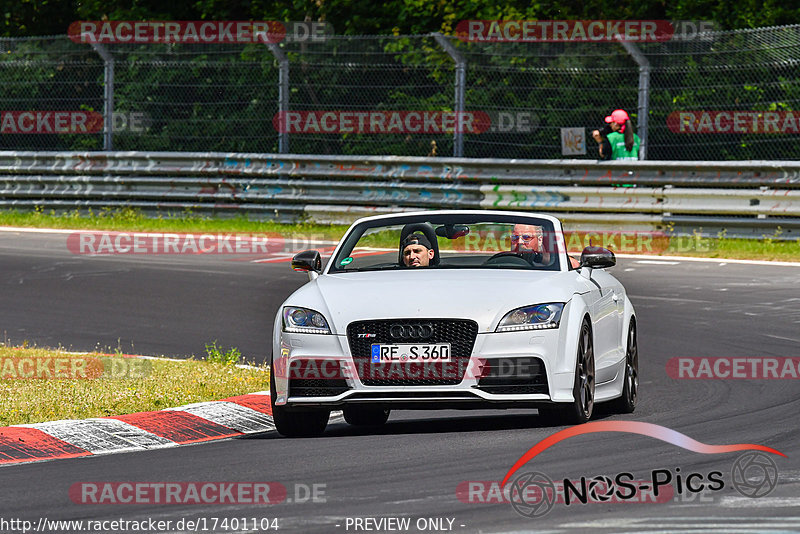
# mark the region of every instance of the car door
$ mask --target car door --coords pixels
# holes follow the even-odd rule
[[[594,345],[596,376],[596,383],[602,383],[614,379],[616,372],[616,364],[621,356],[620,344],[622,328],[624,297],[624,288],[615,278],[601,269],[593,269],[590,281],[595,287],[591,294],[597,299],[592,302],[592,315],[594,323]]]

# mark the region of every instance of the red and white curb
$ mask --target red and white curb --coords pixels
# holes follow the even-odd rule
[[[266,432],[274,430],[269,391],[226,398],[220,401],[203,402],[159,411],[137,413],[111,417],[80,420],[65,420],[4,427],[0,428],[0,466],[38,461],[163,448]]]

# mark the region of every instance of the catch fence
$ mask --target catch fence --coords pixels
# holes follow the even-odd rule
[[[0,111],[4,112],[0,138],[4,150],[227,152],[350,155],[451,156],[511,159],[597,158],[596,144],[589,138],[585,154],[576,154],[592,129],[603,126],[603,117],[616,107],[628,110],[643,140],[643,155],[652,160],[800,160],[800,112],[800,33],[800,25],[745,30],[702,33],[664,42],[471,42],[437,34],[417,36],[326,36],[319,40],[240,44],[84,44],[64,36],[0,39]],[[482,126],[465,132],[433,127],[388,129],[392,120],[420,112],[474,113]],[[53,111],[93,112],[105,120],[93,120],[87,132],[53,133]],[[352,121],[360,113],[385,121],[383,131],[353,128]],[[330,128],[315,121],[332,112]],[[290,112],[295,123],[280,122]]]

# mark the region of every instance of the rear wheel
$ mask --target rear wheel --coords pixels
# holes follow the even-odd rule
[[[321,435],[324,431],[327,425],[331,411],[321,409],[302,411],[293,411],[287,410],[286,406],[276,406],[275,402],[277,395],[273,370],[274,366],[270,366],[270,394],[273,419],[277,432],[286,437],[313,437]]]
[[[635,320],[631,319],[627,339],[624,383],[621,397],[613,401],[609,404],[611,409],[617,413],[632,413],[635,409],[638,397],[638,355],[637,336]]]
[[[550,406],[539,409],[539,414],[548,424],[581,424],[590,420],[592,416],[594,407],[595,381],[595,366],[593,348],[592,332],[588,320],[584,320],[581,328],[579,337],[573,391],[573,402],[559,406]]]
[[[356,426],[380,426],[386,423],[390,414],[390,410],[372,406],[344,406],[343,411],[344,419],[348,424]]]

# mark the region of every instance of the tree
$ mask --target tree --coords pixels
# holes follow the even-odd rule
[[[624,3],[607,0],[564,0],[557,2],[531,2],[527,0],[512,0],[501,3],[485,0],[454,2],[447,0],[387,0],[378,8],[373,0],[206,0],[189,3],[156,0],[65,0],[2,0],[0,12],[3,16],[2,36],[27,36],[63,34],[71,22],[78,20],[233,20],[328,21],[338,33],[346,35],[381,34],[424,34],[436,31],[448,33],[462,20],[530,19],[547,20],[703,20],[715,22],[721,30],[792,24],[800,23],[800,8],[796,3],[779,0],[679,0],[667,3],[662,0],[642,0],[638,2]]]

